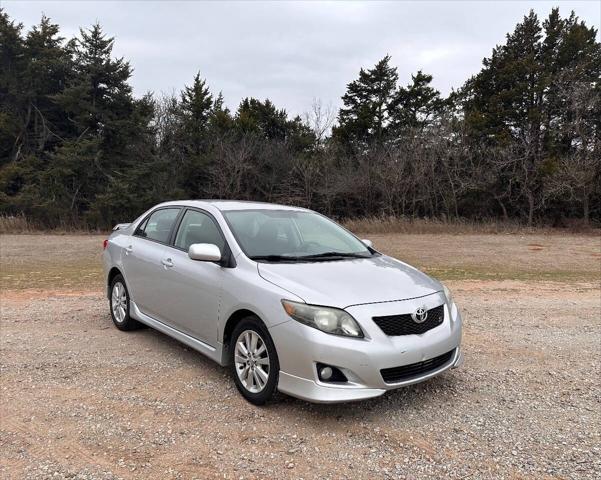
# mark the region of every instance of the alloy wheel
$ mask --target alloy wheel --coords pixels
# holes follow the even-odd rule
[[[120,282],[116,282],[113,287],[112,291],[111,300],[111,306],[114,317],[117,322],[121,323],[125,320],[127,313],[127,298],[126,291],[124,285]]]
[[[270,360],[266,345],[262,337],[255,330],[245,330],[239,335],[235,345],[234,360],[237,374],[240,381],[246,390],[252,393],[259,393],[264,389],[269,379],[270,365]]]

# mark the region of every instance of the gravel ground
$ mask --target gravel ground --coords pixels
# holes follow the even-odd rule
[[[601,289],[598,281],[477,280],[448,281],[465,317],[464,343],[465,365],[424,383],[394,391],[371,401],[331,406],[314,405],[282,395],[264,408],[253,407],[240,397],[226,370],[170,338],[149,329],[126,333],[113,328],[106,303],[97,286],[70,288],[2,289],[1,334],[0,477],[10,479],[92,479],[333,478],[509,478],[599,478],[601,463]]]

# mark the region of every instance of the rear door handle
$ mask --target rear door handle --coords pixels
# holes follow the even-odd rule
[[[132,245],[129,245],[129,246],[125,248],[125,254],[127,255],[132,252],[133,248]]]
[[[173,267],[173,263],[171,259],[172,258],[166,258],[168,259],[163,259],[161,262],[165,267],[169,268]]]

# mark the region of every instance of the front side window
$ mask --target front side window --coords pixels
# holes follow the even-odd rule
[[[136,235],[163,243],[167,243],[174,223],[179,213],[180,209],[178,208],[164,208],[154,212],[137,228]]]
[[[240,210],[223,212],[232,232],[246,255],[255,260],[281,260],[306,261],[324,259],[352,257],[364,258],[372,256],[372,252],[359,240],[347,231],[329,219],[313,212],[288,210],[266,210]]]
[[[188,251],[190,245],[198,243],[204,243],[217,245],[222,253],[224,250],[225,242],[217,226],[211,217],[201,212],[192,210],[188,210],[184,215],[177,233],[175,243],[175,247]]]

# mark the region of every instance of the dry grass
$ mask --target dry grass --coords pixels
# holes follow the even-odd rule
[[[377,234],[396,233],[419,234],[448,234],[452,235],[469,234],[502,234],[507,233],[530,234],[567,234],[572,233],[601,235],[601,228],[585,224],[578,220],[565,221],[561,229],[544,226],[527,227],[517,221],[492,220],[480,221],[475,221],[463,219],[418,218],[387,216],[373,216],[342,220],[342,224],[351,231],[360,234]],[[0,214],[0,234],[105,234],[109,232],[90,228],[65,224],[52,229],[44,228],[28,219],[22,214],[14,215],[6,215]]]
[[[105,235],[42,234],[38,231],[35,235],[0,235],[0,286],[2,290],[41,289],[84,289],[89,288],[102,291],[102,245]]]
[[[56,234],[98,234],[107,233],[106,231],[98,230],[66,223],[54,228],[46,228],[30,220],[23,214],[12,215],[0,214],[0,234],[45,234],[49,233]]]
[[[601,229],[575,222],[571,222],[566,228],[554,228],[542,226],[528,227],[516,221],[490,220],[477,222],[465,219],[416,218],[388,216],[375,216],[344,220],[342,224],[352,232],[364,234],[377,234],[396,233],[419,234],[493,234],[515,233],[524,234],[570,233],[601,234]]]
[[[503,235],[471,234],[370,234],[364,235],[373,241],[376,249],[410,264],[441,280],[508,280],[574,282],[591,282],[598,285],[601,280],[601,238],[586,235],[564,234],[548,235],[540,234],[507,234]],[[103,287],[102,262],[102,245],[105,235],[39,234],[0,235],[0,289],[5,290],[41,289],[92,289],[101,291]]]
[[[15,216],[9,215],[0,215],[0,234],[17,233],[31,233],[36,230],[35,226],[30,223],[24,215],[20,214]]]

